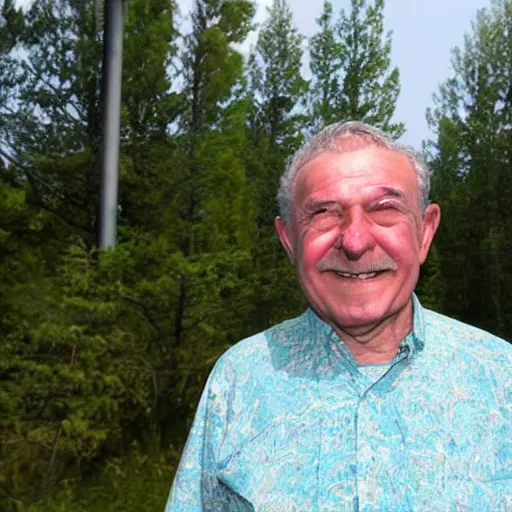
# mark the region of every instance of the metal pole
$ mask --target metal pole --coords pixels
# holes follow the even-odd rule
[[[100,210],[100,229],[99,244],[102,249],[114,246],[116,242],[116,227],[118,204],[119,153],[121,95],[123,38],[124,28],[124,0],[105,0],[106,12],[106,23],[104,39],[105,48],[104,77],[103,83],[104,91],[103,99],[104,113],[103,124],[104,128],[101,167]]]

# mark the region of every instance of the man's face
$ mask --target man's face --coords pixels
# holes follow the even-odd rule
[[[345,330],[368,330],[399,313],[408,305],[419,275],[419,267],[425,260],[439,221],[439,207],[431,204],[422,217],[416,174],[408,159],[400,154],[372,146],[344,153],[324,152],[309,162],[299,171],[294,181],[293,218],[287,226],[280,218],[276,219],[276,227],[282,243],[296,267],[300,283],[311,305],[324,320]]]

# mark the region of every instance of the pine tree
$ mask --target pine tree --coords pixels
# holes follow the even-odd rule
[[[320,31],[310,39],[310,68],[312,76],[309,93],[310,120],[312,131],[319,131],[322,127],[347,117],[342,114],[339,110],[338,104],[342,86],[343,71],[344,49],[337,36],[333,18],[333,7],[331,2],[325,1],[323,5],[323,10],[317,21]]]
[[[453,50],[453,76],[444,83],[435,99],[437,107],[429,113],[430,123],[438,139],[430,145],[432,165],[435,171],[433,189],[445,213],[438,239],[438,246],[444,274],[449,283],[445,304],[446,311],[507,337],[512,336],[509,288],[511,267],[508,262],[509,238],[506,234],[512,226],[509,174],[512,169],[512,69],[512,3],[508,0],[494,0],[490,8],[479,11],[470,33],[466,35],[464,47]]]
[[[254,271],[249,284],[253,292],[253,312],[251,316],[253,332],[267,327],[279,321],[297,314],[303,305],[292,267],[288,262],[273,228],[274,219],[277,214],[276,194],[280,176],[284,169],[286,160],[301,143],[304,129],[305,117],[301,110],[308,84],[301,74],[302,47],[303,37],[294,25],[291,11],[286,0],[274,0],[267,12],[267,17],[261,26],[256,45],[250,56],[248,66],[248,98],[252,106],[247,126],[251,147],[246,157],[249,181],[255,191],[256,215],[256,227],[254,253]]]
[[[384,32],[384,0],[351,0],[351,7],[348,14],[343,8],[337,21],[333,23],[331,2],[325,0],[322,14],[318,19],[320,31],[311,39],[310,66],[313,77],[311,82],[310,123],[316,129],[335,120],[360,120],[379,127],[393,135],[400,136],[404,128],[401,123],[393,123],[392,120],[400,88],[398,68],[391,68],[391,33]]]
[[[303,37],[293,25],[292,14],[286,0],[274,0],[271,6],[267,11],[267,18],[260,29],[256,46],[250,58],[249,66],[252,98],[256,105],[255,118],[255,123],[259,123],[260,128],[267,138],[270,149],[296,145],[296,139],[300,135],[302,118],[297,111],[307,86],[306,82],[301,75],[301,61],[303,53],[302,46]]]
[[[0,69],[0,87],[6,99],[0,105],[0,149],[17,170],[17,182],[29,185],[30,194],[29,201],[53,214],[75,229],[90,246],[95,242],[100,165],[100,147],[103,134],[101,89],[103,31],[95,1],[59,0],[44,0],[32,3],[22,20],[10,9],[4,29],[17,44],[2,55],[3,65]],[[143,186],[149,193],[148,178],[161,183],[161,177],[141,175],[140,162],[146,152],[141,143],[158,134],[163,135],[176,114],[176,95],[169,92],[170,84],[167,74],[170,59],[175,52],[173,42],[176,36],[173,18],[174,4],[168,0],[158,0],[150,4],[142,0],[130,0],[125,35],[122,117],[123,142],[130,138],[132,151],[121,152],[121,216],[142,224],[147,228],[149,222],[144,223],[146,202],[138,207],[134,203],[132,189]]]

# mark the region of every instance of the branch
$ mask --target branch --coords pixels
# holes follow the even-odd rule
[[[38,207],[56,216],[57,217],[69,226],[83,231],[88,234],[94,234],[94,230],[89,226],[81,224],[67,217],[61,212],[49,206],[40,198],[38,194],[34,190],[36,197],[37,201],[32,201],[29,199],[26,200],[26,204]]]
[[[38,182],[40,184],[57,197],[65,202],[67,202],[74,206],[83,210],[83,204],[76,201],[73,197],[67,196],[45,181],[34,173],[26,165],[21,163],[16,159],[1,149],[0,150],[0,156],[2,156],[9,162],[20,169],[25,173],[34,192],[41,202],[40,207],[48,208],[42,201],[37,188],[34,182]],[[52,213],[56,213],[54,210]]]
[[[123,295],[119,295],[120,299],[138,307],[142,311],[138,314],[151,325],[157,332],[162,339],[164,338],[164,334],[162,330],[156,323],[149,312],[146,306],[141,302],[131,297]]]
[[[159,391],[157,378],[155,370],[150,362],[141,355],[135,354],[133,357],[141,360],[149,369],[151,373],[152,377],[153,388],[154,394],[152,406],[152,410],[156,415],[156,408],[159,396]]]
[[[30,70],[36,79],[41,81],[45,85],[54,92],[57,97],[62,96],[63,91],[59,89],[53,85],[46,79],[42,76],[42,72],[35,70],[31,63],[27,61],[24,61],[25,66]],[[60,105],[57,105],[56,108],[61,111],[61,113],[76,125],[81,126],[78,119],[76,119]],[[77,112],[80,116],[82,110],[79,104],[75,104],[69,96],[66,100]]]
[[[33,180],[39,182],[46,187],[49,191],[53,193],[62,199],[67,199],[51,185],[47,183],[43,180],[37,176],[24,164],[23,164],[0,148],[0,156],[4,157],[8,162],[22,170],[27,176],[28,180]]]
[[[198,319],[187,325],[183,325],[182,330],[183,332],[187,332],[195,328],[206,319],[214,315],[216,315],[223,312],[225,308],[217,308],[219,309],[214,309],[205,314],[201,315]]]

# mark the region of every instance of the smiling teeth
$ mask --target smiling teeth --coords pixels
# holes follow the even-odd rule
[[[373,272],[356,274],[341,272],[337,272],[337,274],[343,277],[358,279],[362,280],[375,277],[377,274],[377,272]]]

